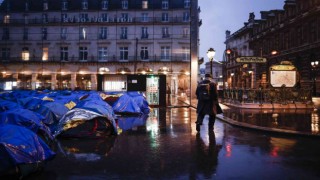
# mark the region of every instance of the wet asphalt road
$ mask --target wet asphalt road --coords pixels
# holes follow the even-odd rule
[[[232,126],[216,119],[214,131],[208,131],[206,118],[201,128],[201,132],[197,133],[195,129],[196,111],[191,108],[170,108],[168,109],[155,109],[144,124],[136,126],[118,128],[120,135],[103,139],[59,139],[59,148],[55,148],[57,155],[54,160],[50,161],[42,172],[31,176],[26,179],[65,179],[69,180],[94,179],[320,179],[320,139],[295,136],[286,136],[258,131],[254,131]]]

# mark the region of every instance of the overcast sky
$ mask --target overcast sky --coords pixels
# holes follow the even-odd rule
[[[255,13],[255,19],[261,19],[260,11],[267,11],[275,9],[283,9],[284,0],[198,0],[201,10],[200,15],[200,19],[202,19],[202,24],[200,27],[200,42],[199,57],[204,57],[205,62],[209,61],[208,60],[206,53],[210,47],[214,48],[216,51],[215,59],[220,61],[223,57],[223,52],[225,49],[225,31],[229,30],[233,33],[243,27],[243,23],[248,21],[250,11]],[[204,67],[203,65],[200,67]]]

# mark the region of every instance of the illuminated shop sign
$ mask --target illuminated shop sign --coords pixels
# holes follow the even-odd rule
[[[254,57],[248,56],[246,57],[240,57],[236,58],[236,62],[241,63],[266,63],[267,59],[262,57]]]

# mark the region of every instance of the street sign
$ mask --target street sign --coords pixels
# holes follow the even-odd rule
[[[240,57],[236,58],[236,62],[241,63],[266,63],[267,61],[267,59],[262,57],[244,56],[246,57]]]

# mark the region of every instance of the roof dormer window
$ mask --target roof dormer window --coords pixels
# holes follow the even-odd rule
[[[82,0],[82,10],[87,10],[88,8],[88,1],[86,0]]]
[[[29,11],[29,3],[27,2],[25,2],[25,11]]]
[[[169,7],[169,1],[167,0],[162,0],[162,9],[168,9]]]
[[[65,0],[63,0],[61,6],[62,4],[61,9],[64,10],[68,10],[68,2]]]
[[[48,3],[49,2],[45,1],[43,3],[43,9],[44,11],[48,10]]]
[[[191,1],[189,0],[184,0],[184,8],[190,8],[191,6]]]
[[[101,9],[103,10],[107,10],[108,8],[109,3],[108,0],[102,0],[101,5]]]
[[[142,9],[148,9],[148,1],[146,0],[142,0]]]
[[[128,0],[122,0],[121,5],[122,3],[122,9],[128,9]]]

